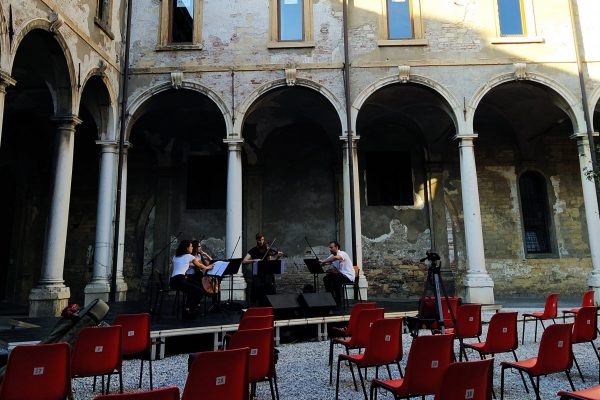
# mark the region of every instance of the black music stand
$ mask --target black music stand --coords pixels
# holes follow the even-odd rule
[[[318,275],[320,274],[324,274],[325,272],[323,269],[321,264],[318,259],[314,258],[309,258],[303,260],[309,271],[309,272],[313,274],[315,293],[319,293],[318,280]]]
[[[228,301],[226,302],[226,306],[231,309],[236,308],[241,309],[241,305],[237,305],[236,303],[233,303],[233,276],[238,273],[242,262],[242,258],[235,258],[229,260],[228,259],[229,263],[222,275],[223,276],[230,275],[230,283],[228,291],[229,297]]]
[[[253,276],[263,276],[269,274],[282,274],[282,260],[262,260],[253,264]]]

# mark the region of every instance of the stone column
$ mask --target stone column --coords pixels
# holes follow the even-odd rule
[[[226,234],[225,247],[226,257],[237,258],[243,257],[242,250],[243,245],[242,232],[243,205],[242,200],[242,147],[243,139],[231,140],[223,140],[228,146],[227,194],[226,205]],[[245,294],[246,284],[242,272],[241,268],[233,279],[233,300],[245,300]],[[228,299],[229,294],[230,278],[225,278],[222,283],[222,299]]]
[[[124,258],[125,226],[126,228],[126,208],[127,186],[128,173],[127,162],[128,151],[132,146],[130,142],[125,142],[125,146],[123,155],[122,172],[121,198],[120,209],[119,238],[119,245],[117,257],[116,280],[116,302],[125,302],[128,288],[123,276]],[[117,180],[116,175],[115,177],[115,183]]]
[[[595,292],[595,300],[598,305],[600,302],[600,221],[597,198],[595,183],[586,176],[587,172],[592,170],[591,158],[589,141],[586,133],[574,134],[571,138],[577,140],[578,151],[583,194],[584,200],[588,238],[592,262],[592,272],[588,279],[587,283]]]
[[[467,303],[494,304],[493,281],[486,271],[480,209],[475,158],[473,141],[478,135],[458,135],[460,156],[461,186],[464,218],[465,240],[467,256],[467,273],[464,280],[466,299]]]
[[[9,74],[1,70],[0,71],[0,139],[1,141],[3,122],[4,106],[5,102],[6,88],[10,86],[15,86],[16,82]]]
[[[360,138],[359,136],[352,136],[352,143],[353,170],[354,192],[354,197],[355,201],[354,205],[356,241],[356,254],[352,254],[351,208],[350,193],[350,164],[348,156],[348,139],[346,135],[340,138],[343,143],[343,189],[344,219],[344,247],[353,260],[354,264],[360,266],[359,279],[359,288],[362,300],[366,300],[368,295],[367,291],[368,287],[368,283],[364,271],[364,266],[362,260],[362,246],[360,200],[359,173],[357,151],[357,143]]]
[[[46,232],[43,261],[40,280],[38,286],[32,289],[29,297],[30,303],[29,316],[57,316],[68,303],[70,292],[69,288],[64,285],[63,274],[67,232],[72,175],[75,127],[82,121],[73,115],[52,118],[57,124],[57,142],[54,166],[54,178],[50,210]]]
[[[99,141],[95,142],[100,146],[100,169],[96,226],[96,236],[94,254],[94,262],[92,279],[86,286],[84,290],[85,296],[84,305],[95,299],[99,298],[107,302],[109,301],[110,284],[109,277],[111,273],[113,237],[113,211],[115,208],[115,180],[114,182],[116,168],[118,149],[117,143],[113,141]]]

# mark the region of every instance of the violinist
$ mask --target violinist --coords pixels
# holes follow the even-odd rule
[[[250,268],[244,268],[244,274],[250,282],[249,287],[251,288],[250,301],[252,304],[267,305],[266,295],[272,294],[276,293],[274,274],[266,274],[259,276],[252,276],[252,265],[254,261],[271,260],[276,260],[285,255],[281,252],[268,246],[263,233],[257,233],[255,237],[256,241],[256,246],[250,249],[242,261],[242,265],[250,265]]]

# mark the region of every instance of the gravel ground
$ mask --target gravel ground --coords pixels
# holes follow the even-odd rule
[[[280,352],[277,368],[280,398],[284,400],[290,399],[299,400],[333,399],[335,395],[335,369],[333,386],[328,383],[329,373],[327,362],[329,342],[319,342],[315,341],[282,345],[278,347]],[[177,355],[153,362],[155,387],[177,385],[183,391],[187,373],[187,355]],[[598,384],[599,370],[598,362],[590,344],[579,344],[574,346],[574,353],[580,365],[586,382],[582,383],[574,366],[571,375],[577,390]],[[556,392],[569,389],[569,384],[565,374],[561,373],[540,378],[541,388],[541,397],[547,399],[557,399]],[[534,399],[533,390],[529,395],[525,391],[518,373],[508,370],[505,377],[505,399]],[[519,360],[536,356],[541,332],[540,326],[538,336],[538,343],[533,343],[533,333],[535,322],[527,323],[525,343],[516,350]],[[342,365],[340,385],[340,399],[363,399],[362,393],[354,391],[351,375],[347,366]],[[124,384],[126,392],[136,391],[139,372],[139,360],[124,361]],[[75,399],[93,399],[98,393],[91,392],[91,379],[77,379],[73,386]],[[494,375],[494,386],[496,394],[500,396],[500,374],[499,361],[513,361],[511,353],[496,356]],[[269,383],[258,383],[257,399],[270,399]],[[401,364],[404,370],[411,340],[410,334],[403,335],[404,357]],[[503,311],[531,312],[535,310],[527,308],[504,308]],[[111,381],[112,392],[116,392],[118,387],[118,378]],[[379,399],[390,399],[393,397],[380,392]],[[488,321],[492,314],[484,311],[483,320]],[[399,377],[396,367],[392,367],[393,378]],[[144,388],[148,388],[147,373],[144,378]],[[523,325],[519,321],[518,325],[519,335]],[[483,340],[488,326],[484,325]],[[476,353],[468,357],[476,360]],[[369,377],[375,372],[370,370]],[[382,376],[387,377],[383,369]]]

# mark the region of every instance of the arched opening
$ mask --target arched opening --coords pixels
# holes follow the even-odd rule
[[[577,292],[586,278],[589,258],[577,144],[570,136],[574,133],[570,110],[564,108],[566,101],[554,90],[541,84],[528,81],[512,81],[494,87],[481,100],[475,113],[474,128],[479,135],[475,145],[483,235],[488,272],[494,281],[496,295],[512,295],[523,292],[544,294],[549,290],[561,290],[561,293]],[[580,274],[566,273],[567,266],[579,266]],[[544,285],[531,285],[532,281],[545,281]],[[554,282],[556,289],[549,288]]]
[[[414,262],[429,250],[433,250],[441,255],[447,289],[452,292],[454,283],[448,268],[455,258],[452,248],[454,239],[448,231],[445,190],[456,171],[455,147],[452,142],[456,129],[450,107],[443,97],[432,89],[415,83],[388,85],[376,91],[363,104],[357,116],[357,132],[360,137],[358,148],[361,218],[364,269],[369,283],[369,297],[374,298],[405,298],[421,294],[426,271]]]
[[[178,235],[180,239],[193,238],[202,240],[206,251],[219,258],[225,258],[225,214],[227,159],[227,148],[223,142],[226,136],[225,123],[222,113],[213,101],[203,94],[190,90],[168,90],[155,95],[143,104],[135,113],[130,136],[131,147],[128,152],[127,165],[127,198],[125,252],[129,258],[125,260],[124,272],[129,288],[128,299],[136,296],[136,289],[144,290],[147,278],[153,267],[167,276],[170,257],[169,245]],[[155,257],[163,248],[167,249]]]
[[[26,304],[29,292],[39,279],[42,261],[45,233],[49,211],[53,171],[54,147],[56,136],[56,126],[52,119],[57,110],[63,110],[70,102],[70,86],[68,69],[63,51],[51,34],[42,30],[33,30],[24,37],[16,53],[11,74],[17,81],[17,86],[7,88],[2,141],[0,149],[0,168],[3,186],[15,189],[7,191],[0,201],[3,217],[0,226],[0,236],[4,238],[0,243],[0,295],[2,300]]]
[[[268,242],[276,239],[275,245],[288,254],[285,273],[277,283],[278,292],[297,292],[303,283],[313,283],[302,260],[310,251],[306,243],[305,236],[316,250],[325,254],[329,240],[340,240],[344,233],[341,225],[343,218],[342,166],[341,125],[337,112],[330,102],[316,91],[303,87],[297,86],[279,88],[269,91],[257,100],[247,112],[242,131],[245,152],[244,179],[244,252],[255,246],[254,235],[258,232],[263,232]]]

